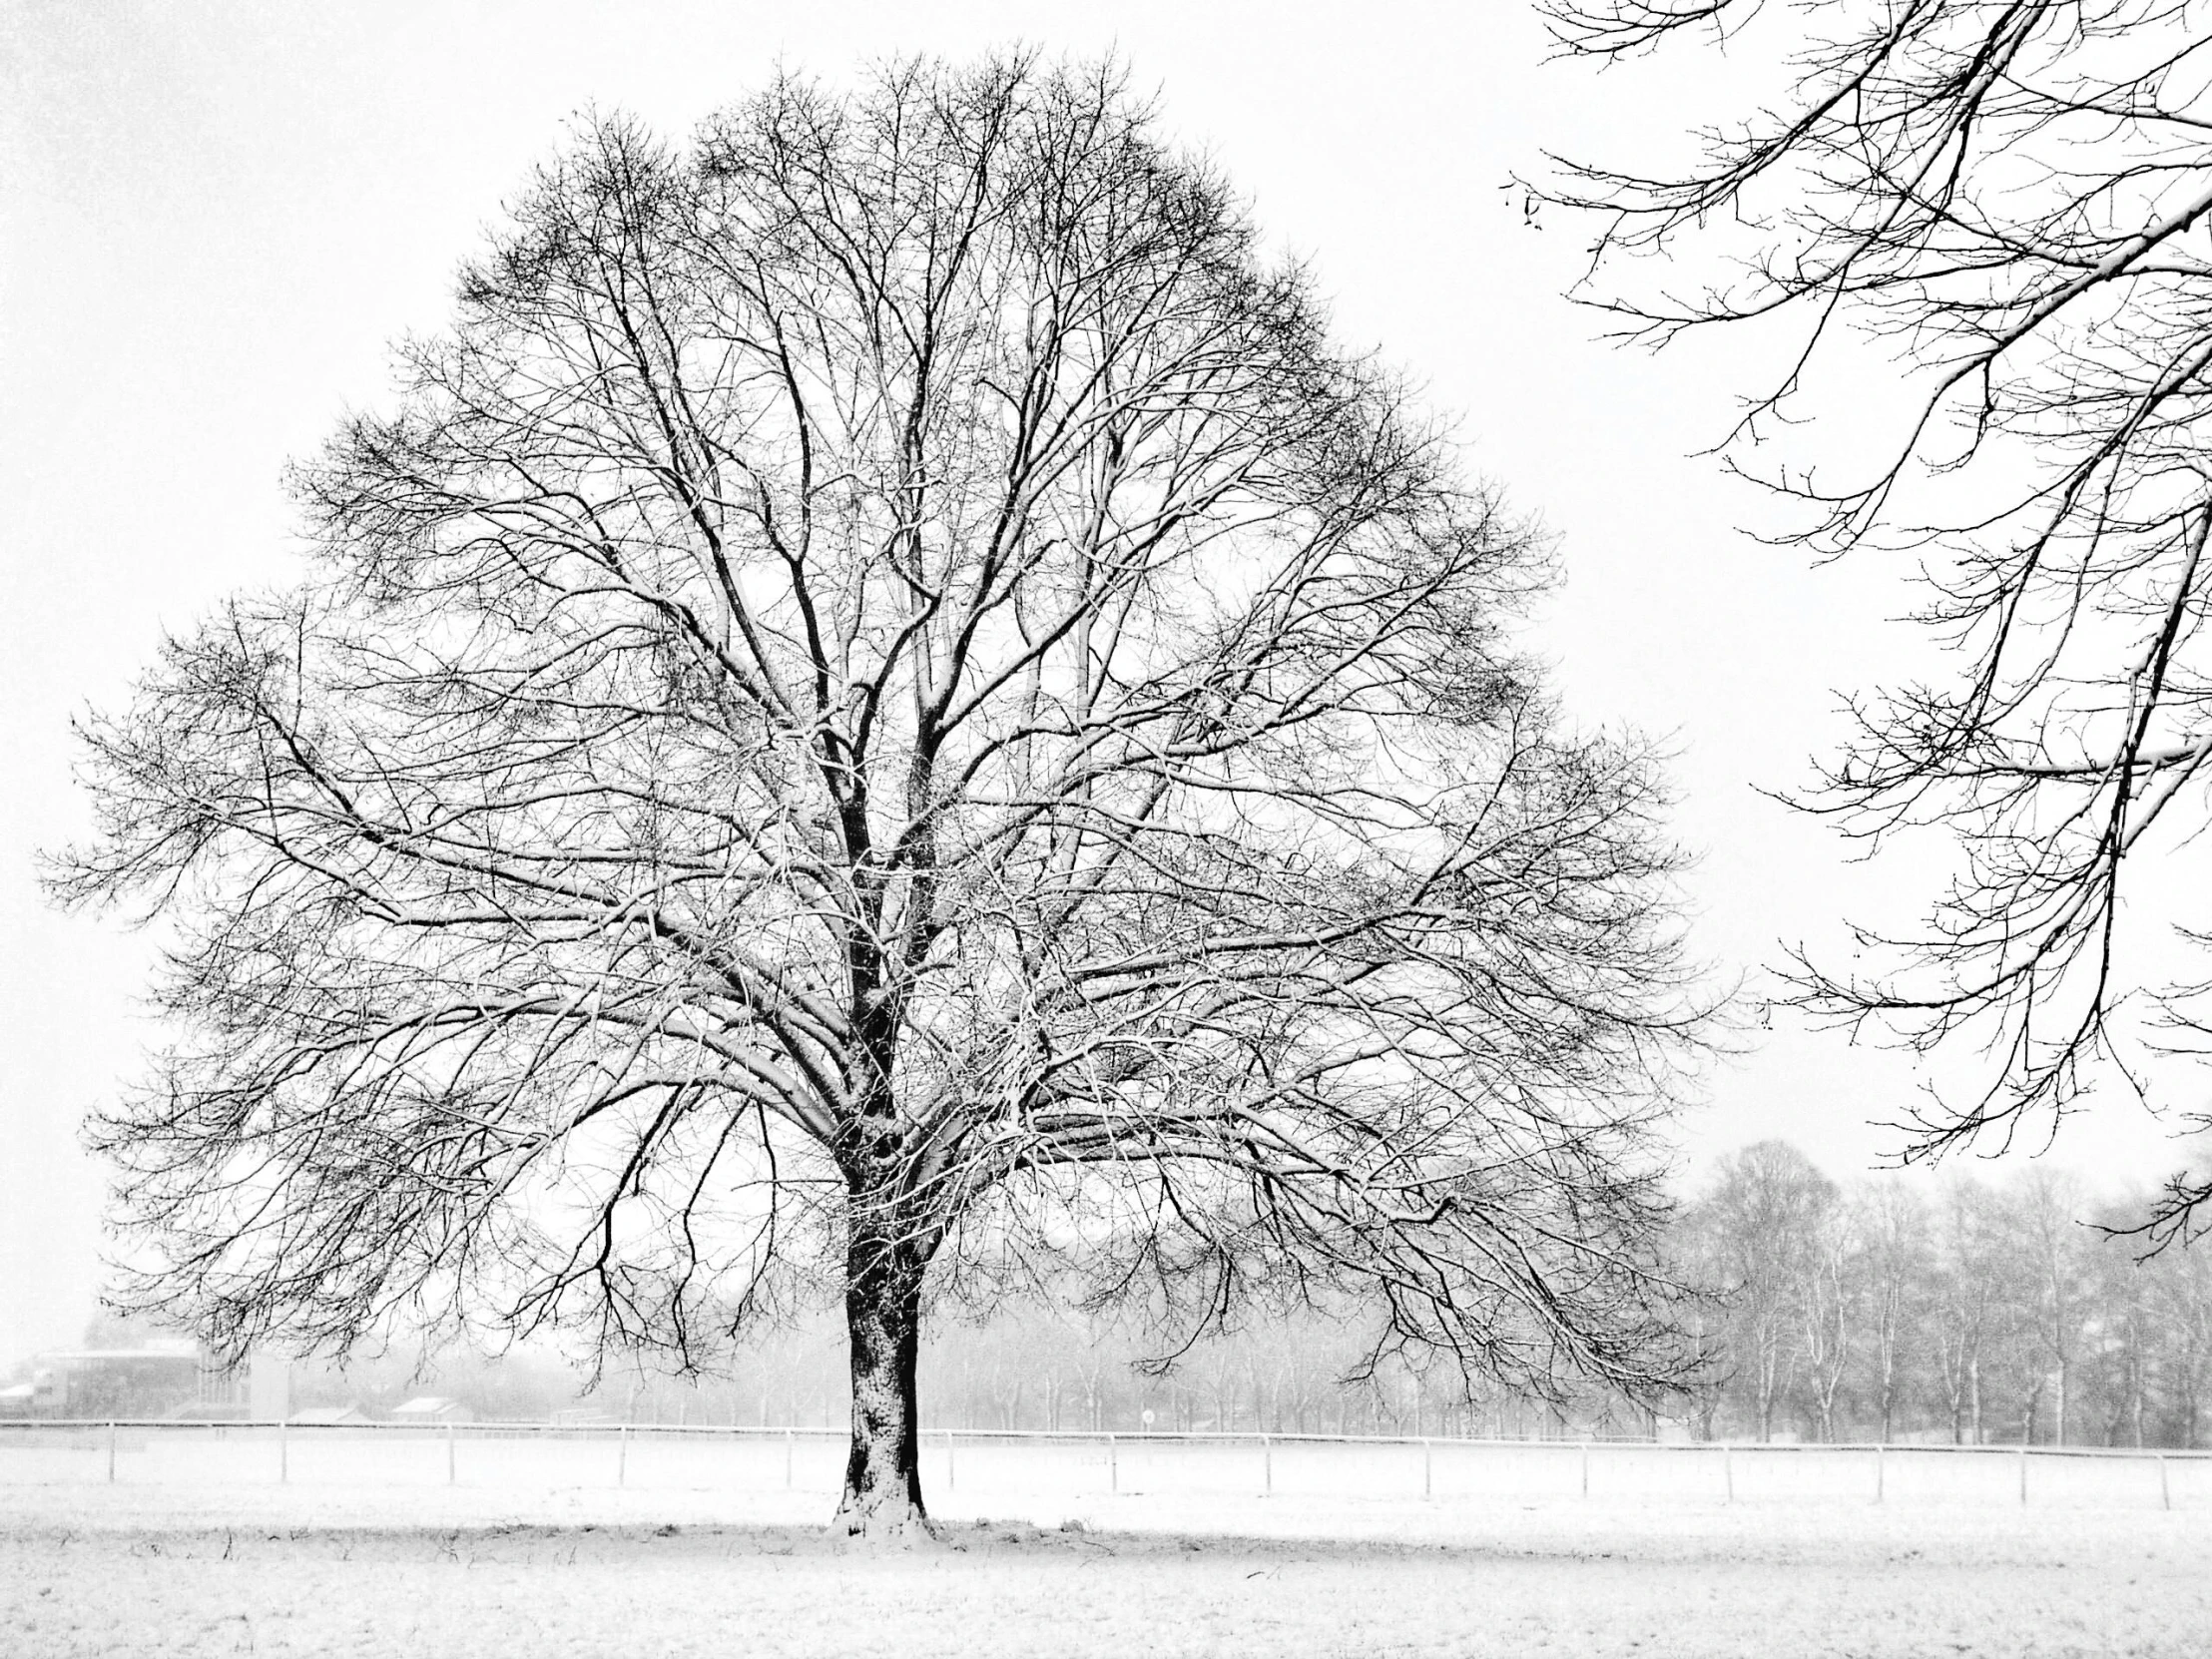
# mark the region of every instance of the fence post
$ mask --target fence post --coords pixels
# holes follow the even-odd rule
[[[1272,1437],[1264,1433],[1261,1437],[1263,1448],[1263,1495],[1272,1495]]]
[[[2162,1452],[2157,1458],[2161,1492],[2162,1508],[2171,1510],[2171,1503],[2168,1473],[2168,1460]]]
[[[107,1478],[112,1484],[116,1479],[117,1463],[117,1424],[112,1418],[108,1424],[107,1467]]]
[[[786,1431],[787,1456],[786,1461],[786,1489],[791,1489],[794,1484],[795,1430],[788,1427]]]
[[[279,1454],[279,1483],[288,1483],[288,1424],[286,1419],[278,1418],[277,1435]]]
[[[1115,1434],[1109,1432],[1106,1437],[1109,1456],[1110,1493],[1118,1496],[1118,1442]]]
[[[627,1450],[629,1434],[629,1425],[625,1423],[618,1428],[618,1472],[617,1481],[618,1487],[626,1485]]]
[[[446,1446],[448,1485],[456,1484],[456,1460],[455,1445],[456,1429],[453,1420],[449,1418],[447,1422]]]
[[[948,1428],[946,1432],[947,1440],[947,1456],[946,1487],[948,1491],[954,1489],[956,1482],[956,1468],[954,1431]]]
[[[2018,1452],[2018,1477],[2019,1501],[2023,1506],[2027,1503],[2028,1489],[2027,1473],[2028,1461],[2028,1448],[2024,1439]]]
[[[1585,1438],[1581,1446],[1580,1495],[1586,1499],[1589,1494],[1589,1485],[1591,1442]]]
[[[1423,1496],[1426,1500],[1432,1497],[1432,1442],[1425,1438],[1422,1440]]]
[[[1877,1505],[1885,1501],[1886,1476],[1886,1447],[1879,1440],[1876,1445],[1877,1484],[1875,1498]]]
[[[1724,1441],[1722,1446],[1724,1465],[1725,1501],[1731,1505],[1735,1500],[1735,1491],[1733,1479],[1732,1452],[1732,1443]]]

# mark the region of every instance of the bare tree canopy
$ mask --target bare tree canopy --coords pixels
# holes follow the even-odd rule
[[[2062,1117],[2101,1074],[2142,1090],[2142,1041],[2194,1047],[2203,983],[2150,964],[2160,942],[2123,929],[2123,893],[2136,890],[2161,928],[2188,909],[2155,861],[2203,830],[2212,739],[2212,651],[2198,639],[2211,589],[2212,454],[2199,439],[2212,390],[2212,322],[2211,10],[2194,0],[1809,0],[1763,8],[1746,0],[1556,0],[1547,10],[1569,51],[1622,57],[1680,40],[1775,56],[1788,88],[1771,107],[1705,131],[1702,162],[1672,178],[1570,164],[1552,197],[1602,216],[1589,296],[1654,345],[1716,322],[1798,326],[1724,449],[1731,463],[1812,507],[1801,540],[1825,556],[1862,548],[1905,553],[1927,584],[1922,620],[1957,666],[1937,682],[1873,689],[1856,700],[1861,734],[1809,803],[1872,843],[1911,826],[1942,827],[1961,849],[1962,865],[1908,935],[1860,933],[1867,971],[1805,970],[1806,1003],[1852,1025],[1872,1017],[1919,1050],[1980,1049],[1976,1083],[1915,1116],[1909,1156]],[[1821,472],[1753,452],[1804,413],[1823,362],[1851,351],[1910,375],[1896,426],[1871,462],[1840,429]],[[2158,1225],[2181,1228],[2212,1187],[2176,1177]],[[2156,1012],[2144,1027],[2123,1012],[2138,992]]]
[[[1363,1296],[1387,1307],[1382,1346],[1420,1345],[1526,1383],[1577,1371],[1634,1389],[1671,1376],[1650,1131],[1693,1025],[1651,767],[1632,746],[1570,735],[1503,629],[1548,575],[1540,539],[1477,486],[1385,373],[1332,347],[1305,274],[1267,261],[1224,182],[1165,148],[1111,71],[895,64],[847,96],[788,78],[673,149],[620,119],[591,123],[510,207],[511,224],[462,276],[453,327],[404,347],[395,411],[352,420],[296,479],[316,556],[292,592],[240,601],[169,647],[127,711],[85,725],[101,834],[60,861],[62,894],[158,912],[171,945],[158,997],[183,1036],[148,1087],[96,1126],[149,1257],[144,1299],[187,1311],[234,1349],[266,1336],[340,1345],[398,1308],[698,1354],[808,1277],[844,1285],[854,1428],[840,1527],[878,1537],[921,1527],[912,1380],[923,1293],[980,1287],[1025,1262],[1206,1316],[1251,1286]]]

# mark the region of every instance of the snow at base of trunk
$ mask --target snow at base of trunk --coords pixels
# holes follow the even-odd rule
[[[912,1549],[937,1547],[940,1541],[937,1529],[918,1504],[888,1491],[863,1500],[848,1492],[841,1500],[830,1527],[832,1537],[840,1546],[874,1549]]]

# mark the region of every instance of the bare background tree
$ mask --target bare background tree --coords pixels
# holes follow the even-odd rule
[[[2212,162],[2203,137],[2212,106],[2212,12],[2197,0],[1556,0],[1546,8],[1567,51],[1609,58],[1727,43],[1741,61],[1776,66],[1773,101],[1703,128],[1703,159],[1667,177],[1568,163],[1551,198],[1601,215],[1589,295],[1654,346],[1717,322],[1794,329],[1723,449],[1731,465],[1813,508],[1800,541],[1825,556],[1861,549],[1903,554],[1927,585],[1920,619],[1949,654],[1933,682],[1869,690],[1857,703],[1863,733],[1811,803],[1872,843],[1919,825],[1952,835],[1963,861],[1915,932],[1861,932],[1865,966],[1807,968],[1806,1003],[1854,1026],[1871,1017],[1921,1051],[1979,1048],[1987,1064],[1907,1123],[1910,1157],[2037,1120],[2046,1133],[2101,1075],[2142,1091],[2144,1046],[2197,1047],[2202,969],[2176,967],[2151,929],[2125,926],[2125,892],[2153,890],[2155,923],[2201,945],[2205,923],[2167,875],[2138,875],[2205,827],[2204,768],[2212,753],[2212,664],[2204,643],[2212,474],[2202,436],[2212,354]],[[1818,408],[1841,415],[1829,358],[1858,354],[1873,373],[1908,370],[1885,448],[1870,460],[1838,419],[1816,465],[1781,437],[1785,424]],[[2155,1238],[2188,1231],[2212,1184],[2181,1173],[2152,1211]],[[2137,991],[2161,1012],[2146,1029],[2123,1013]]]
[[[2143,1191],[2094,1205],[2069,1171],[2040,1164],[1998,1184],[1958,1177],[1932,1191],[1895,1172],[1835,1185],[1789,1144],[1770,1140],[1727,1159],[1681,1214],[1669,1252],[1684,1280],[1709,1292],[1720,1324],[1708,1345],[1715,1362],[1701,1385],[1694,1418],[1703,1435],[1925,1441],[2196,1446],[2202,1443],[2206,1320],[2212,1313],[2212,1265],[2201,1250],[2162,1252],[2143,1260],[2131,1240],[2108,1236],[2113,1224],[2150,1202]]]
[[[101,836],[59,861],[60,893],[162,916],[175,1047],[147,1088],[97,1125],[141,1252],[136,1304],[185,1314],[232,1352],[265,1338],[338,1348],[393,1318],[580,1330],[595,1349],[659,1348],[687,1366],[824,1279],[842,1288],[853,1433],[837,1526],[876,1539],[917,1533],[916,1363],[925,1294],[979,1300],[1038,1283],[1151,1313],[1180,1344],[1249,1295],[1372,1307],[1361,1368],[1442,1359],[1538,1390],[1576,1374],[1633,1392],[1674,1377],[1651,1132],[1695,1020],[1667,906],[1671,860],[1645,756],[1567,731],[1503,630],[1548,576],[1541,542],[1478,487],[1386,374],[1332,347],[1304,273],[1268,262],[1224,182],[1165,150],[1110,69],[894,64],[849,97],[787,79],[674,150],[619,119],[592,123],[510,208],[511,225],[463,275],[453,328],[404,347],[396,410],[353,420],[297,479],[316,559],[293,591],[240,600],[169,648],[129,709],[84,729]]]
[[[1709,1194],[1691,1217],[1690,1232],[1704,1247],[1687,1251],[1696,1283],[1719,1296],[1732,1318],[1717,1344],[1748,1392],[1759,1437],[1771,1437],[1779,1408],[1795,1387],[1806,1352],[1808,1292],[1819,1259],[1821,1235],[1837,1201],[1836,1188],[1800,1151],[1780,1141],[1767,1141],[1742,1150],[1721,1165]]]

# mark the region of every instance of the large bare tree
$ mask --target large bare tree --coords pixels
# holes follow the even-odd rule
[[[180,1036],[149,1085],[96,1127],[144,1253],[143,1300],[189,1312],[219,1340],[340,1344],[395,1313],[567,1328],[694,1357],[812,1274],[841,1280],[850,1344],[853,1430],[838,1527],[879,1539],[925,1528],[916,1464],[915,1349],[925,1296],[1068,1271],[1204,1320],[1250,1289],[1365,1296],[1382,1309],[1382,1338],[1533,1384],[1576,1371],[1634,1389],[1670,1376],[1665,1287],[1652,1278],[1653,1124],[1690,1026],[1652,771],[1633,746],[1568,733],[1504,629],[1547,573],[1539,539],[1474,485],[1385,373],[1333,347],[1303,272],[1269,262],[1223,181],[1164,147],[1112,71],[893,65],[847,96],[788,78],[673,149],[619,119],[590,124],[511,206],[511,224],[463,275],[451,330],[404,347],[396,408],[353,420],[298,477],[315,559],[290,592],[240,600],[168,648],[129,708],[84,729],[102,832],[60,863],[63,894],[158,912],[170,947],[158,997]]]
[[[1570,165],[1551,194],[1601,216],[1591,296],[1652,344],[1724,323],[1790,331],[1725,449],[1733,463],[1810,506],[1802,540],[1824,556],[1860,549],[1902,554],[1927,583],[1921,618],[1952,658],[1930,682],[1863,691],[1861,735],[1811,802],[1872,842],[1917,825],[1948,830],[1962,857],[1916,929],[1862,933],[1865,971],[1812,967],[1803,980],[1811,1007],[1851,1023],[1872,1018],[1920,1050],[1983,1051],[1987,1062],[1911,1124],[1910,1157],[2033,1125],[2040,1136],[2101,1076],[2143,1089],[2142,1045],[2201,1046],[2203,977],[2154,936],[2176,921],[2198,945],[2209,920],[2161,862],[2204,829],[2212,728],[2212,654],[2201,634],[2212,586],[2212,454],[2204,442],[2212,368],[2212,8],[2193,0],[1551,0],[1546,8],[1569,51],[1609,58],[1731,42],[1739,62],[1775,68],[1762,108],[1711,112],[1700,157],[1676,172]],[[1857,386],[1906,373],[1884,447],[1869,458],[1861,418],[1837,422],[1832,443],[1767,449],[1793,417],[1838,409],[1826,358],[1858,356]],[[2172,1180],[2154,1225],[2181,1231],[2212,1190],[2203,1174]],[[2147,900],[2153,926],[2124,927],[2129,891]],[[2138,991],[2161,1011],[2146,1028],[2122,1012]]]

